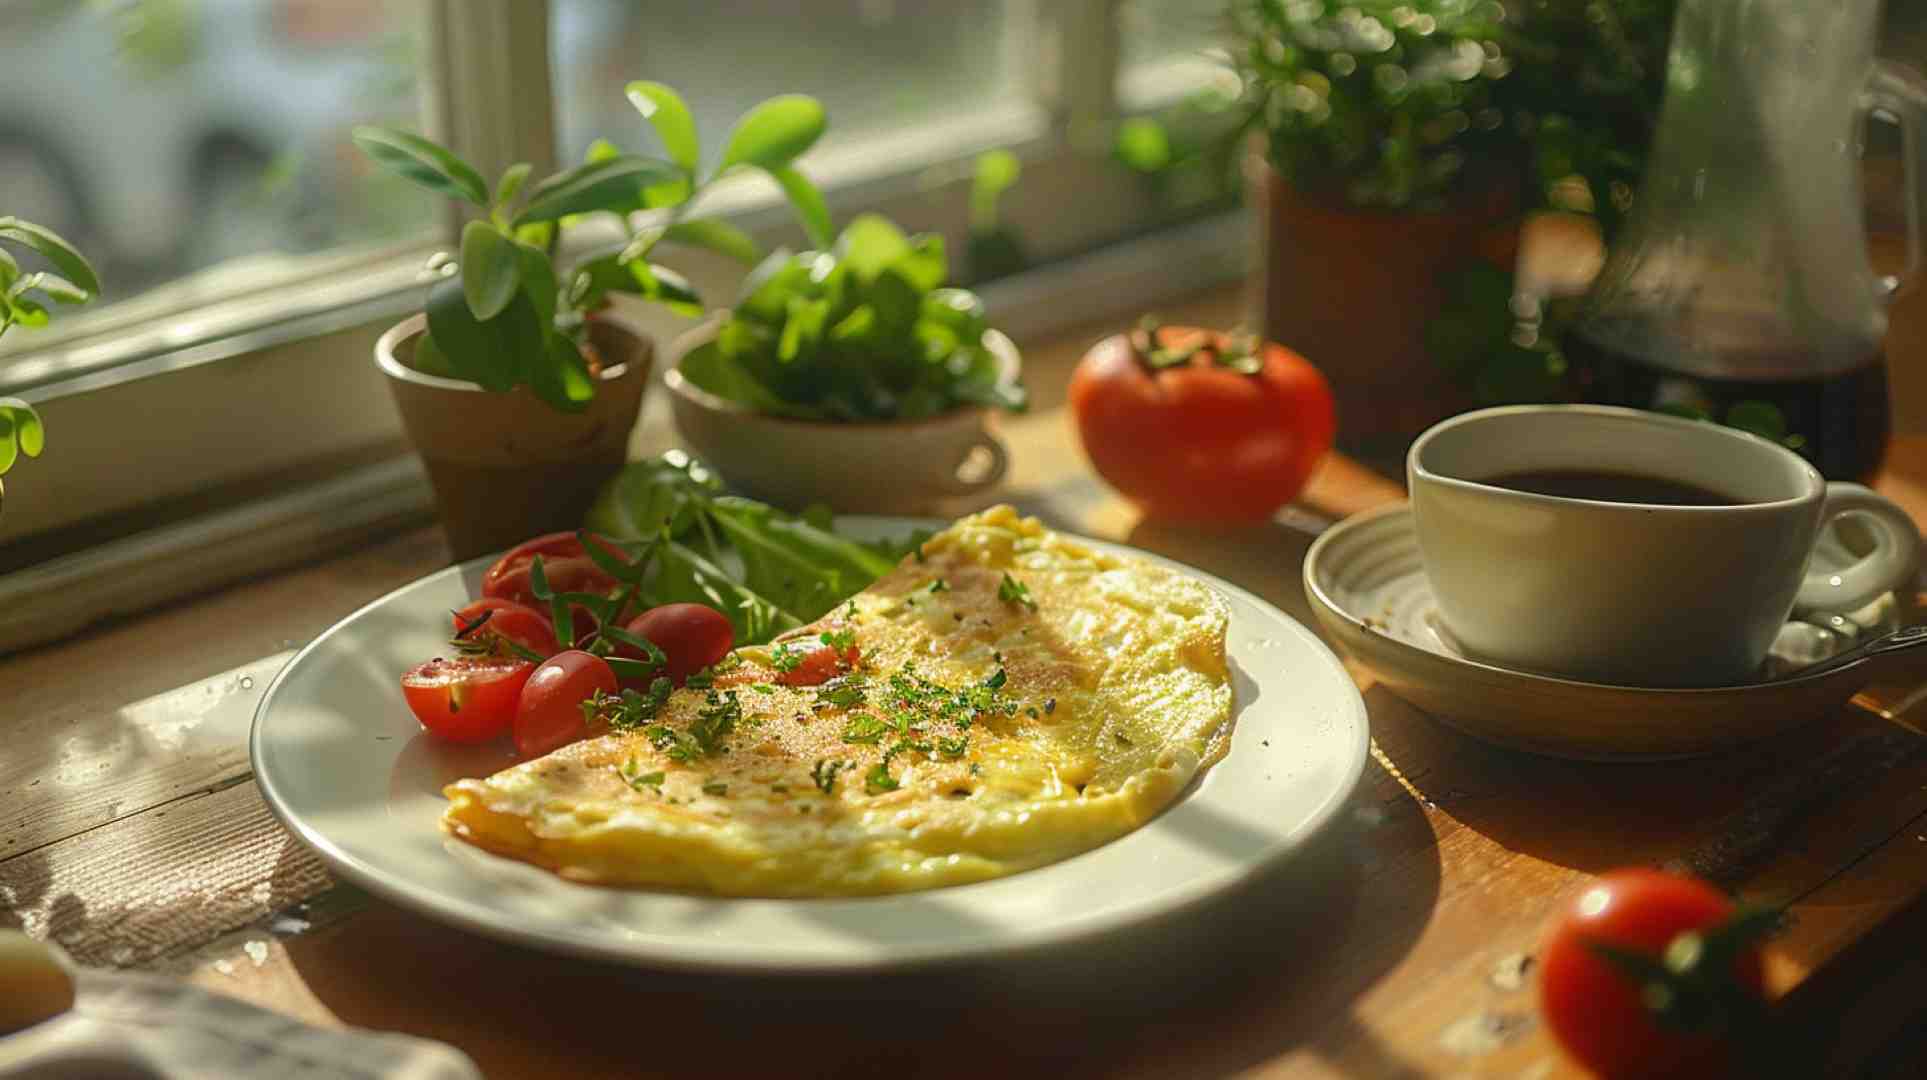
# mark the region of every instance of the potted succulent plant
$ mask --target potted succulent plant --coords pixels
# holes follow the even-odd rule
[[[1371,458],[1396,459],[1417,430],[1468,403],[1469,378],[1432,360],[1426,331],[1453,292],[1455,276],[1476,260],[1511,269],[1521,211],[1550,205],[1614,216],[1638,174],[1637,133],[1625,129],[1649,123],[1663,61],[1670,2],[1608,6],[1561,0],[1524,6],[1457,0],[1364,0],[1339,6],[1234,0],[1235,60],[1244,84],[1248,124],[1260,133],[1264,153],[1247,164],[1265,262],[1261,298],[1265,336],[1300,350],[1330,375],[1338,397],[1342,446]]]
[[[965,289],[945,287],[949,268],[941,235],[908,236],[883,217],[866,213],[849,222],[831,245],[825,231],[814,236],[822,250],[772,253],[747,277],[735,306],[675,342],[666,380],[678,426],[687,441],[735,488],[763,500],[794,508],[820,502],[840,511],[906,511],[926,508],[945,496],[977,494],[999,481],[1007,466],[1006,450],[987,425],[992,410],[1021,410],[1027,405],[1016,350],[1007,337],[989,327],[981,299]]]
[[[32,328],[46,325],[49,317],[47,303],[80,304],[95,298],[100,290],[97,275],[86,259],[61,237],[44,227],[9,216],[0,216],[0,337],[14,326]],[[9,471],[20,456],[37,457],[44,449],[44,425],[36,410],[26,401],[13,397],[0,397],[0,477]],[[53,269],[42,271],[25,271],[6,246],[9,242],[37,253]]]
[[[439,262],[445,275],[430,288],[424,310],[383,335],[376,352],[410,437],[425,461],[452,552],[459,559],[495,550],[534,534],[577,526],[601,485],[622,465],[653,361],[653,342],[608,311],[610,293],[630,293],[694,317],[704,309],[685,279],[652,259],[660,243],[698,245],[751,264],[761,255],[748,236],[723,221],[690,217],[689,207],[706,186],[745,169],[766,172],[786,192],[808,230],[822,231],[828,218],[820,195],[792,163],[818,139],[826,123],[821,103],[801,95],[778,96],[754,106],[739,118],[717,163],[703,172],[694,118],[680,97],[662,83],[629,83],[626,95],[657,133],[667,157],[626,154],[599,140],[583,164],[529,185],[527,164],[511,165],[491,190],[478,172],[447,149],[417,135],[372,126],[355,130],[355,142],[382,166],[460,203],[476,216],[463,227],[458,258]],[[621,223],[627,241],[557,268],[557,253],[563,224],[590,213],[611,215]]]

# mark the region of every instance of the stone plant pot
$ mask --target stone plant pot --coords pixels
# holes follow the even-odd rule
[[[1329,378],[1336,398],[1340,449],[1401,475],[1403,455],[1411,440],[1434,422],[1473,406],[1425,348],[1425,330],[1442,308],[1446,278],[1455,268],[1482,257],[1510,271],[1517,245],[1517,196],[1508,185],[1498,185],[1447,213],[1411,213],[1344,207],[1295,189],[1257,152],[1247,159],[1246,178],[1257,215],[1262,272],[1256,299],[1263,336],[1303,354]]]
[[[614,318],[599,315],[590,326],[590,340],[605,361],[596,397],[582,413],[561,413],[521,386],[507,392],[488,392],[472,382],[424,374],[410,366],[416,341],[426,329],[425,314],[416,314],[385,333],[376,344],[376,363],[386,378],[407,434],[425,462],[452,557],[458,561],[497,551],[541,533],[577,529],[601,485],[623,465],[654,359],[653,340]]]

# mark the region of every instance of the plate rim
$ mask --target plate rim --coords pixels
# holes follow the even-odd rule
[[[618,943],[547,927],[519,928],[464,898],[399,880],[348,851],[292,811],[262,760],[262,725],[292,672],[346,626],[405,592],[445,576],[461,577],[498,559],[500,551],[440,568],[397,586],[337,620],[302,647],[276,672],[255,708],[249,731],[249,762],[257,787],[276,820],[344,879],[418,915],[514,945],[636,967],[697,973],[801,976],[913,970],[961,962],[997,961],[1081,944],[1133,927],[1182,918],[1218,897],[1233,892],[1297,855],[1312,839],[1332,827],[1362,781],[1371,746],[1369,710],[1342,660],[1314,630],[1249,590],[1180,561],[1123,544],[1060,531],[1066,539],[1148,560],[1179,570],[1280,620],[1340,678],[1345,706],[1356,731],[1334,786],[1323,801],[1260,855],[1219,872],[1181,883],[1155,901],[1056,924],[1043,930],[1005,928],[994,942],[889,946],[889,955],[776,956],[765,962],[690,940],[667,948],[651,942]],[[837,520],[923,528],[948,524],[935,519],[849,513]],[[896,895],[821,899],[831,902],[889,903]],[[1049,873],[1074,862],[1074,857],[1023,872],[1024,876]],[[1153,828],[1175,803],[1141,828]],[[756,902],[785,902],[771,898],[739,898]],[[951,889],[935,889],[902,895],[941,893]]]

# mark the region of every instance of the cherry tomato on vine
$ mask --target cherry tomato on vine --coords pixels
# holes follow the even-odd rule
[[[618,692],[618,681],[612,669],[602,658],[578,649],[560,652],[533,669],[520,693],[519,703],[513,713],[513,739],[518,752],[525,757],[539,756],[587,736],[589,726],[580,706],[597,690],[610,694]]]
[[[1580,894],[1558,920],[1541,950],[1540,997],[1545,1020],[1560,1043],[1580,1062],[1604,1077],[1716,1077],[1739,1071],[1749,1041],[1765,1037],[1766,1032],[1735,1021],[1730,1009],[1722,1016],[1716,1004],[1724,999],[1739,1004],[1742,1014],[1763,1006],[1764,979],[1758,932],[1746,932],[1736,920],[1736,903],[1702,880],[1645,869],[1625,869],[1604,874]],[[1679,991],[1657,990],[1601,950],[1616,950],[1661,965],[1677,938],[1690,933],[1709,943],[1730,935],[1731,948],[1713,945],[1700,952],[1712,967],[1686,968],[1661,983]]]
[[[484,656],[429,660],[401,676],[402,695],[423,727],[433,735],[455,742],[475,742],[497,737],[511,728],[523,689],[536,665],[511,657]]]
[[[733,629],[727,618],[715,609],[696,603],[672,603],[650,609],[629,622],[626,628],[630,633],[648,640],[666,655],[666,668],[662,673],[679,686],[692,674],[716,663],[726,657],[733,645]]]
[[[508,600],[544,612],[548,603],[534,595],[530,568],[536,556],[542,557],[544,576],[551,590],[557,593],[572,592],[609,596],[622,584],[586,554],[582,542],[575,533],[560,532],[543,535],[524,542],[507,552],[485,572],[481,587],[483,597]],[[578,607],[572,612],[571,645],[595,629],[592,618]],[[626,560],[626,556],[610,541],[591,535],[594,542],[613,557]]]
[[[1336,429],[1334,398],[1323,375],[1300,355],[1276,343],[1252,342],[1216,331],[1149,325],[1135,333],[1112,336],[1092,348],[1079,363],[1070,382],[1069,401],[1083,446],[1098,474],[1150,517],[1229,522],[1262,520],[1298,495],[1333,442]]]
[[[458,639],[480,645],[486,644],[492,639],[504,639],[544,658],[554,655],[560,647],[549,618],[537,609],[516,602],[495,597],[483,597],[452,613],[453,628]]]

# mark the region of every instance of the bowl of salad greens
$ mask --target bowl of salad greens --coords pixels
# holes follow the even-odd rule
[[[1008,338],[988,325],[982,301],[968,290],[944,286],[949,271],[940,235],[907,236],[886,218],[865,214],[851,221],[829,251],[775,252],[748,275],[735,304],[672,343],[666,380],[678,426],[685,439],[736,491],[781,506],[827,505],[841,511],[904,512],[927,508],[944,497],[979,493],[998,483],[1008,466],[1008,451],[993,430],[992,415],[1026,408],[1019,353]]]

